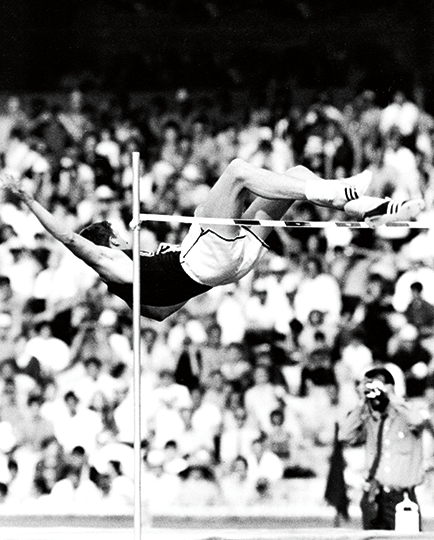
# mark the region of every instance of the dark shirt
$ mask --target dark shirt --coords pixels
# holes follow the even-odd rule
[[[152,306],[173,306],[187,301],[192,298],[210,290],[211,287],[200,284],[189,277],[184,271],[180,263],[180,249],[171,249],[166,251],[162,250],[154,254],[147,254],[141,253],[140,260],[140,279],[141,305]],[[132,307],[133,303],[133,284],[121,284],[113,282],[107,282],[109,292],[119,297]],[[132,259],[132,250],[126,250],[125,253]]]
[[[419,330],[421,337],[432,336],[434,324],[434,306],[428,302],[422,299],[419,300],[410,302],[405,314],[409,323],[413,325]]]

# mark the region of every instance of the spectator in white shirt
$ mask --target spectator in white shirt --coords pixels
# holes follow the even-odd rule
[[[78,445],[83,447],[89,455],[97,446],[98,437],[102,430],[102,421],[99,414],[81,405],[78,396],[72,391],[68,391],[64,396],[64,406],[59,409],[58,413],[53,419],[55,436],[66,451],[70,451]]]

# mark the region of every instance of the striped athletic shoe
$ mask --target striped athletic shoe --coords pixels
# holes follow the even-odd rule
[[[372,171],[366,170],[350,178],[342,179],[342,183],[344,187],[344,191],[347,202],[357,199],[364,196],[369,186],[372,179]]]
[[[417,217],[424,208],[424,202],[420,199],[398,202],[391,200],[385,201],[375,208],[365,213],[363,218],[366,223],[372,226],[377,226],[400,221],[410,221],[416,219]]]

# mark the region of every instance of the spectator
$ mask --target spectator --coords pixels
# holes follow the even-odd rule
[[[248,474],[248,463],[245,457],[239,455],[233,461],[229,463],[229,469],[222,477],[220,482],[223,500],[233,512],[239,509],[247,508],[255,499],[255,486]]]
[[[148,470],[145,477],[143,500],[147,502],[148,507],[151,512],[166,511],[174,505],[178,504],[181,488],[182,481],[179,475],[164,469],[164,457],[161,453],[149,455]]]
[[[87,453],[91,453],[96,448],[98,436],[102,430],[102,421],[98,414],[85,407],[74,392],[70,390],[64,394],[63,399],[64,404],[60,408],[56,417],[53,419],[55,436],[66,451],[70,451],[75,447],[79,445],[83,447]],[[74,477],[72,474],[70,480],[74,485]]]
[[[273,452],[269,449],[269,441],[266,435],[262,434],[261,436],[254,440],[250,453],[246,456],[248,464],[248,470],[249,478],[255,482],[257,491],[261,492],[262,489],[272,491],[277,481],[282,480],[284,469],[283,464],[280,458]]]
[[[418,332],[421,344],[425,346],[432,354],[434,351],[434,305],[423,299],[423,284],[417,281],[411,284],[410,287],[412,298],[404,312],[406,318],[408,323],[416,328]]]
[[[75,142],[80,142],[86,132],[92,129],[92,125],[87,115],[84,110],[84,94],[78,89],[74,89],[69,93],[68,105],[67,109],[59,112],[58,119],[68,133]]]
[[[396,311],[404,313],[412,298],[411,289],[411,285],[416,281],[420,282],[423,288],[422,293],[423,299],[434,305],[434,270],[427,261],[424,260],[424,254],[419,252],[411,256],[408,267],[403,271],[396,281],[393,296],[393,306]]]
[[[309,314],[306,322],[303,326],[302,330],[298,338],[298,345],[303,353],[308,356],[313,351],[316,346],[315,341],[315,334],[320,332],[324,335],[325,343],[328,348],[332,349],[334,345],[337,333],[337,329],[335,324],[326,321],[326,313],[320,310],[314,309]]]
[[[31,394],[27,401],[27,410],[21,426],[21,431],[20,444],[29,447],[35,455],[41,450],[43,442],[54,437],[54,426],[41,412],[41,408],[44,401],[42,396],[38,394]]]
[[[210,374],[207,386],[204,385],[204,396],[203,398],[204,402],[213,404],[221,411],[223,410],[229,393],[230,391],[230,387],[228,383],[225,379],[220,369],[213,369]]]
[[[66,468],[64,478],[55,482],[45,502],[49,507],[53,513],[66,513],[73,514],[87,512],[92,508],[98,507],[101,501],[101,495],[96,484],[90,478],[86,477],[81,478],[79,470],[70,465]]]
[[[385,141],[384,164],[389,167],[394,168],[397,172],[395,185],[393,187],[391,196],[398,200],[403,200],[414,197],[419,198],[422,196],[421,191],[421,180],[417,165],[415,154],[407,147],[403,145],[401,134],[396,129],[392,129],[386,134]]]
[[[26,129],[28,126],[28,117],[22,106],[20,98],[12,95],[8,97],[3,110],[0,115],[0,155],[4,155],[7,151],[9,147],[11,133],[16,128]]]
[[[395,395],[393,390],[394,380],[389,371],[381,367],[366,371],[363,383],[361,401],[340,424],[340,439],[350,444],[363,443],[366,447],[366,465],[367,473],[361,504],[363,525],[363,529],[384,529],[393,530],[395,526],[395,508],[397,503],[403,500],[403,491],[407,492],[411,500],[417,503],[415,487],[423,481],[423,451],[421,434],[425,424],[424,417]]]
[[[345,412],[355,406],[359,398],[357,390],[359,384],[363,377],[363,375],[373,364],[372,351],[364,344],[363,333],[359,330],[355,329],[348,335],[348,341],[342,348],[340,357],[335,365],[335,372],[337,380],[338,390],[338,399],[340,408]]]
[[[248,358],[248,353],[247,349],[243,343],[234,342],[227,345],[225,351],[225,357],[224,362],[221,367],[221,373],[225,379],[235,391],[245,391],[251,383],[251,365]]]
[[[109,404],[113,404],[115,400],[116,392],[118,386],[114,378],[103,368],[103,364],[101,359],[95,356],[91,356],[84,359],[82,364],[84,369],[82,376],[73,381],[69,379],[68,384],[72,386],[82,406],[88,408],[93,404],[95,399],[100,396],[105,401]]]
[[[228,471],[231,465],[238,456],[247,456],[251,453],[253,442],[259,437],[260,433],[257,427],[252,426],[251,422],[248,421],[248,414],[245,408],[240,406],[233,411],[233,421],[229,423],[227,418],[222,431],[220,441],[220,460],[223,466],[223,471]]]
[[[391,102],[382,110],[380,120],[380,130],[383,135],[389,133],[391,129],[396,128],[400,135],[407,138],[407,139],[415,133],[418,121],[420,116],[420,112],[417,106],[409,100],[404,91],[398,89],[393,94]]]
[[[307,319],[309,314],[314,309],[324,312],[331,323],[335,323],[339,320],[339,316],[341,311],[341,293],[338,285],[334,277],[323,269],[323,265],[319,257],[309,257],[306,261],[305,270],[305,274],[298,287],[294,299],[294,308],[296,318],[303,324]]]
[[[216,323],[209,326],[206,330],[207,334],[207,341],[199,346],[198,353],[198,361],[200,365],[200,379],[202,384],[208,387],[210,383],[211,374],[216,370],[220,370],[224,360],[226,352],[222,342],[222,331],[220,326]]]
[[[152,447],[156,449],[163,449],[166,444],[169,440],[174,440],[179,443],[185,430],[185,424],[181,415],[181,410],[186,409],[188,410],[191,406],[191,398],[188,390],[185,386],[175,383],[173,372],[164,370],[160,374],[160,380],[158,385],[153,391],[151,396],[152,402],[152,406],[150,414],[150,424],[153,435],[152,443]]]
[[[393,310],[385,293],[385,286],[384,279],[377,274],[373,274],[369,278],[365,296],[362,302],[357,309],[352,320],[353,327],[358,329],[363,335],[363,343],[370,349],[374,361],[387,358],[387,345],[389,340],[393,333],[389,319],[389,315]]]
[[[405,378],[406,396],[410,398],[419,397],[424,395],[426,388],[426,380],[428,373],[428,368],[432,359],[432,355],[420,343],[418,331],[413,325],[404,325],[398,334],[396,340],[391,339],[390,348],[390,362],[397,365],[402,371]]]
[[[253,384],[245,393],[245,404],[249,419],[256,428],[266,433],[270,430],[270,416],[271,412],[280,406],[285,396],[285,391],[282,386],[272,384],[270,378],[270,371],[268,366],[259,365],[254,368],[253,375]]]
[[[32,377],[36,382],[41,383],[64,370],[68,366],[70,359],[70,350],[67,344],[63,341],[53,336],[51,321],[44,320],[34,326],[21,354],[17,360],[18,364],[22,371]]]
[[[181,473],[182,481],[178,500],[178,504],[182,507],[192,507],[196,508],[211,507],[218,505],[221,500],[221,494],[212,468],[208,462],[203,463],[200,459],[197,463],[193,459],[186,470]]]
[[[18,352],[18,349],[14,334],[13,333],[13,319],[9,312],[0,312],[0,365],[5,359],[16,357]]]
[[[226,345],[230,343],[241,343],[245,337],[247,326],[247,317],[245,305],[245,298],[240,288],[239,284],[231,284],[224,287],[224,291],[222,296],[216,307],[216,320],[222,331],[221,342]]]
[[[65,460],[64,450],[55,437],[51,437],[42,441],[40,458],[36,465],[33,481],[34,496],[41,497],[50,493],[55,483],[60,480],[63,473],[64,472]]]

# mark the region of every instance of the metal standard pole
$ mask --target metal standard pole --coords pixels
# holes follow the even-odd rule
[[[133,231],[133,358],[134,368],[133,372],[134,386],[134,536],[135,540],[141,540],[142,524],[142,503],[141,482],[142,460],[141,437],[141,326],[140,303],[140,220],[140,152],[132,152],[133,190],[133,220],[134,224]]]

